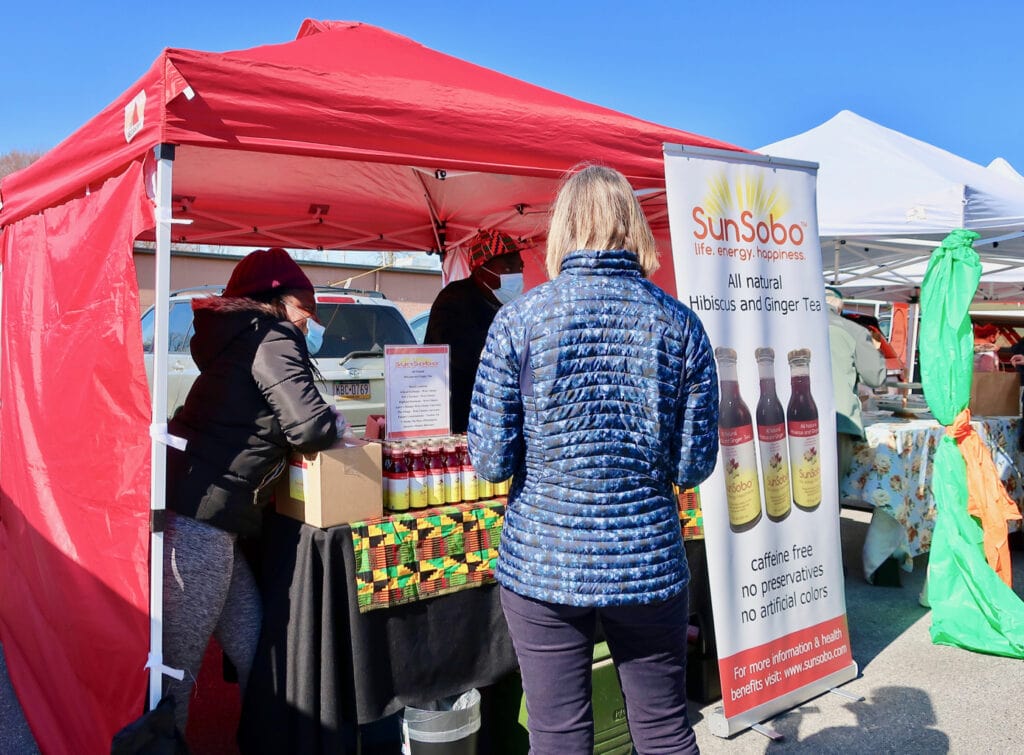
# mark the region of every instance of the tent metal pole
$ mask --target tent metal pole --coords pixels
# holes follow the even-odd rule
[[[174,145],[162,144],[154,148],[157,163],[156,178],[155,214],[156,224],[154,350],[151,439],[151,500],[150,623],[150,653],[147,665],[149,669],[149,709],[155,708],[162,696],[162,678],[165,673],[179,675],[164,666],[162,651],[162,631],[165,495],[167,430],[166,430],[170,258],[172,214],[172,169],[174,157]]]

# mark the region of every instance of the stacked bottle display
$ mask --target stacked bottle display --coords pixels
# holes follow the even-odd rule
[[[759,374],[760,396],[753,416],[741,395],[737,369],[737,353],[733,348],[721,347],[715,350],[720,382],[719,436],[730,526],[734,532],[745,532],[759,523],[766,512],[770,521],[779,522],[789,517],[793,505],[805,511],[814,511],[822,502],[818,415],[810,387],[810,349],[796,349],[786,354],[790,366],[791,394],[785,410],[776,392],[774,349],[768,347],[756,348],[754,355]]]
[[[384,507],[394,512],[420,510],[436,506],[484,500],[507,496],[510,481],[492,483],[477,476],[469,455],[467,439],[463,434],[422,440],[384,442],[382,463]]]

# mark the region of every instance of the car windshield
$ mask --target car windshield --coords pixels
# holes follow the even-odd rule
[[[326,329],[322,346],[316,355],[316,359],[331,358],[343,358],[354,352],[382,352],[385,345],[410,345],[416,343],[407,323],[398,310],[392,307],[359,305],[355,304],[318,302],[317,316]]]

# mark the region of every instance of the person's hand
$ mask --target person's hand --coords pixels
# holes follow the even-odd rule
[[[340,447],[356,447],[366,445],[368,441],[363,440],[355,435],[350,426],[346,426],[337,443]]]
[[[1010,364],[1016,367],[1024,367],[1024,355],[1015,354],[1010,357]]]
[[[335,417],[337,437],[334,447],[353,447],[365,445],[366,441],[356,437],[351,427],[339,409],[332,407]]]
[[[336,436],[340,439],[349,425],[342,412],[336,407],[331,406],[331,410],[335,416]]]

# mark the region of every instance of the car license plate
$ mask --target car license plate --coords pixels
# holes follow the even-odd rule
[[[338,400],[368,400],[371,396],[370,381],[336,381],[334,384],[334,397]]]

